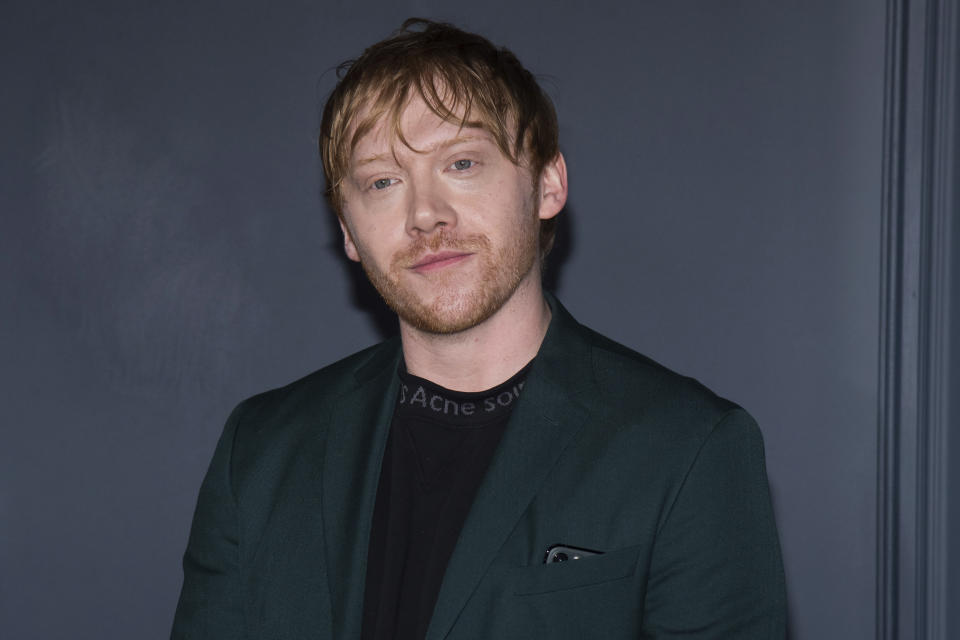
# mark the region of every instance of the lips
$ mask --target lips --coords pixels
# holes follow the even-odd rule
[[[440,251],[442,252],[428,254],[421,257],[417,261],[410,269],[420,272],[425,272],[443,268],[454,265],[474,254],[469,252],[451,251]]]

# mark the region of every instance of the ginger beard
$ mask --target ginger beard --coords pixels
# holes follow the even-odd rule
[[[361,243],[356,243],[362,266],[368,278],[387,304],[404,322],[421,331],[436,334],[454,334],[476,326],[488,319],[507,303],[522,282],[537,265],[539,246],[539,221],[533,204],[537,199],[535,194],[513,233],[506,234],[504,243],[498,247],[484,234],[459,235],[443,227],[427,236],[420,236],[407,248],[396,253],[392,258],[388,270],[381,269],[364,249]],[[410,269],[426,253],[446,250],[473,253],[470,258],[475,264],[462,266],[473,269],[473,274],[462,273],[459,266],[424,276]]]

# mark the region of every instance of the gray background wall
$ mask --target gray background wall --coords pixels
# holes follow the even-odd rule
[[[323,206],[315,140],[319,106],[335,80],[330,69],[416,14],[453,21],[510,47],[543,81],[557,103],[572,189],[552,278],[561,299],[581,321],[746,405],[763,427],[788,582],[793,638],[867,638],[875,635],[877,432],[885,27],[885,6],[876,2],[771,3],[758,1],[665,3],[581,2],[287,2],[5,1],[0,22],[0,181],[0,636],[13,639],[161,638],[167,634],[180,583],[179,564],[199,483],[225,416],[236,401],[265,388],[278,386],[370,343],[392,328],[354,268],[343,259],[331,215]]]

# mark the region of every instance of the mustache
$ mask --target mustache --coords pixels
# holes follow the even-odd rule
[[[409,268],[419,263],[425,255],[442,251],[450,251],[466,253],[476,253],[490,249],[491,244],[489,238],[482,234],[474,234],[460,235],[442,228],[440,231],[433,233],[428,236],[420,236],[408,247],[396,253],[393,258],[392,263],[394,267]]]

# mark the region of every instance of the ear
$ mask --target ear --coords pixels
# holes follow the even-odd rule
[[[563,154],[558,152],[557,156],[546,164],[539,180],[540,198],[538,215],[540,219],[549,219],[555,217],[563,208],[566,202],[568,193],[567,171]]]
[[[344,249],[347,256],[351,261],[360,262],[360,257],[357,248],[352,238],[352,234],[347,225],[342,215],[339,218],[340,227],[342,231],[344,239]]]

